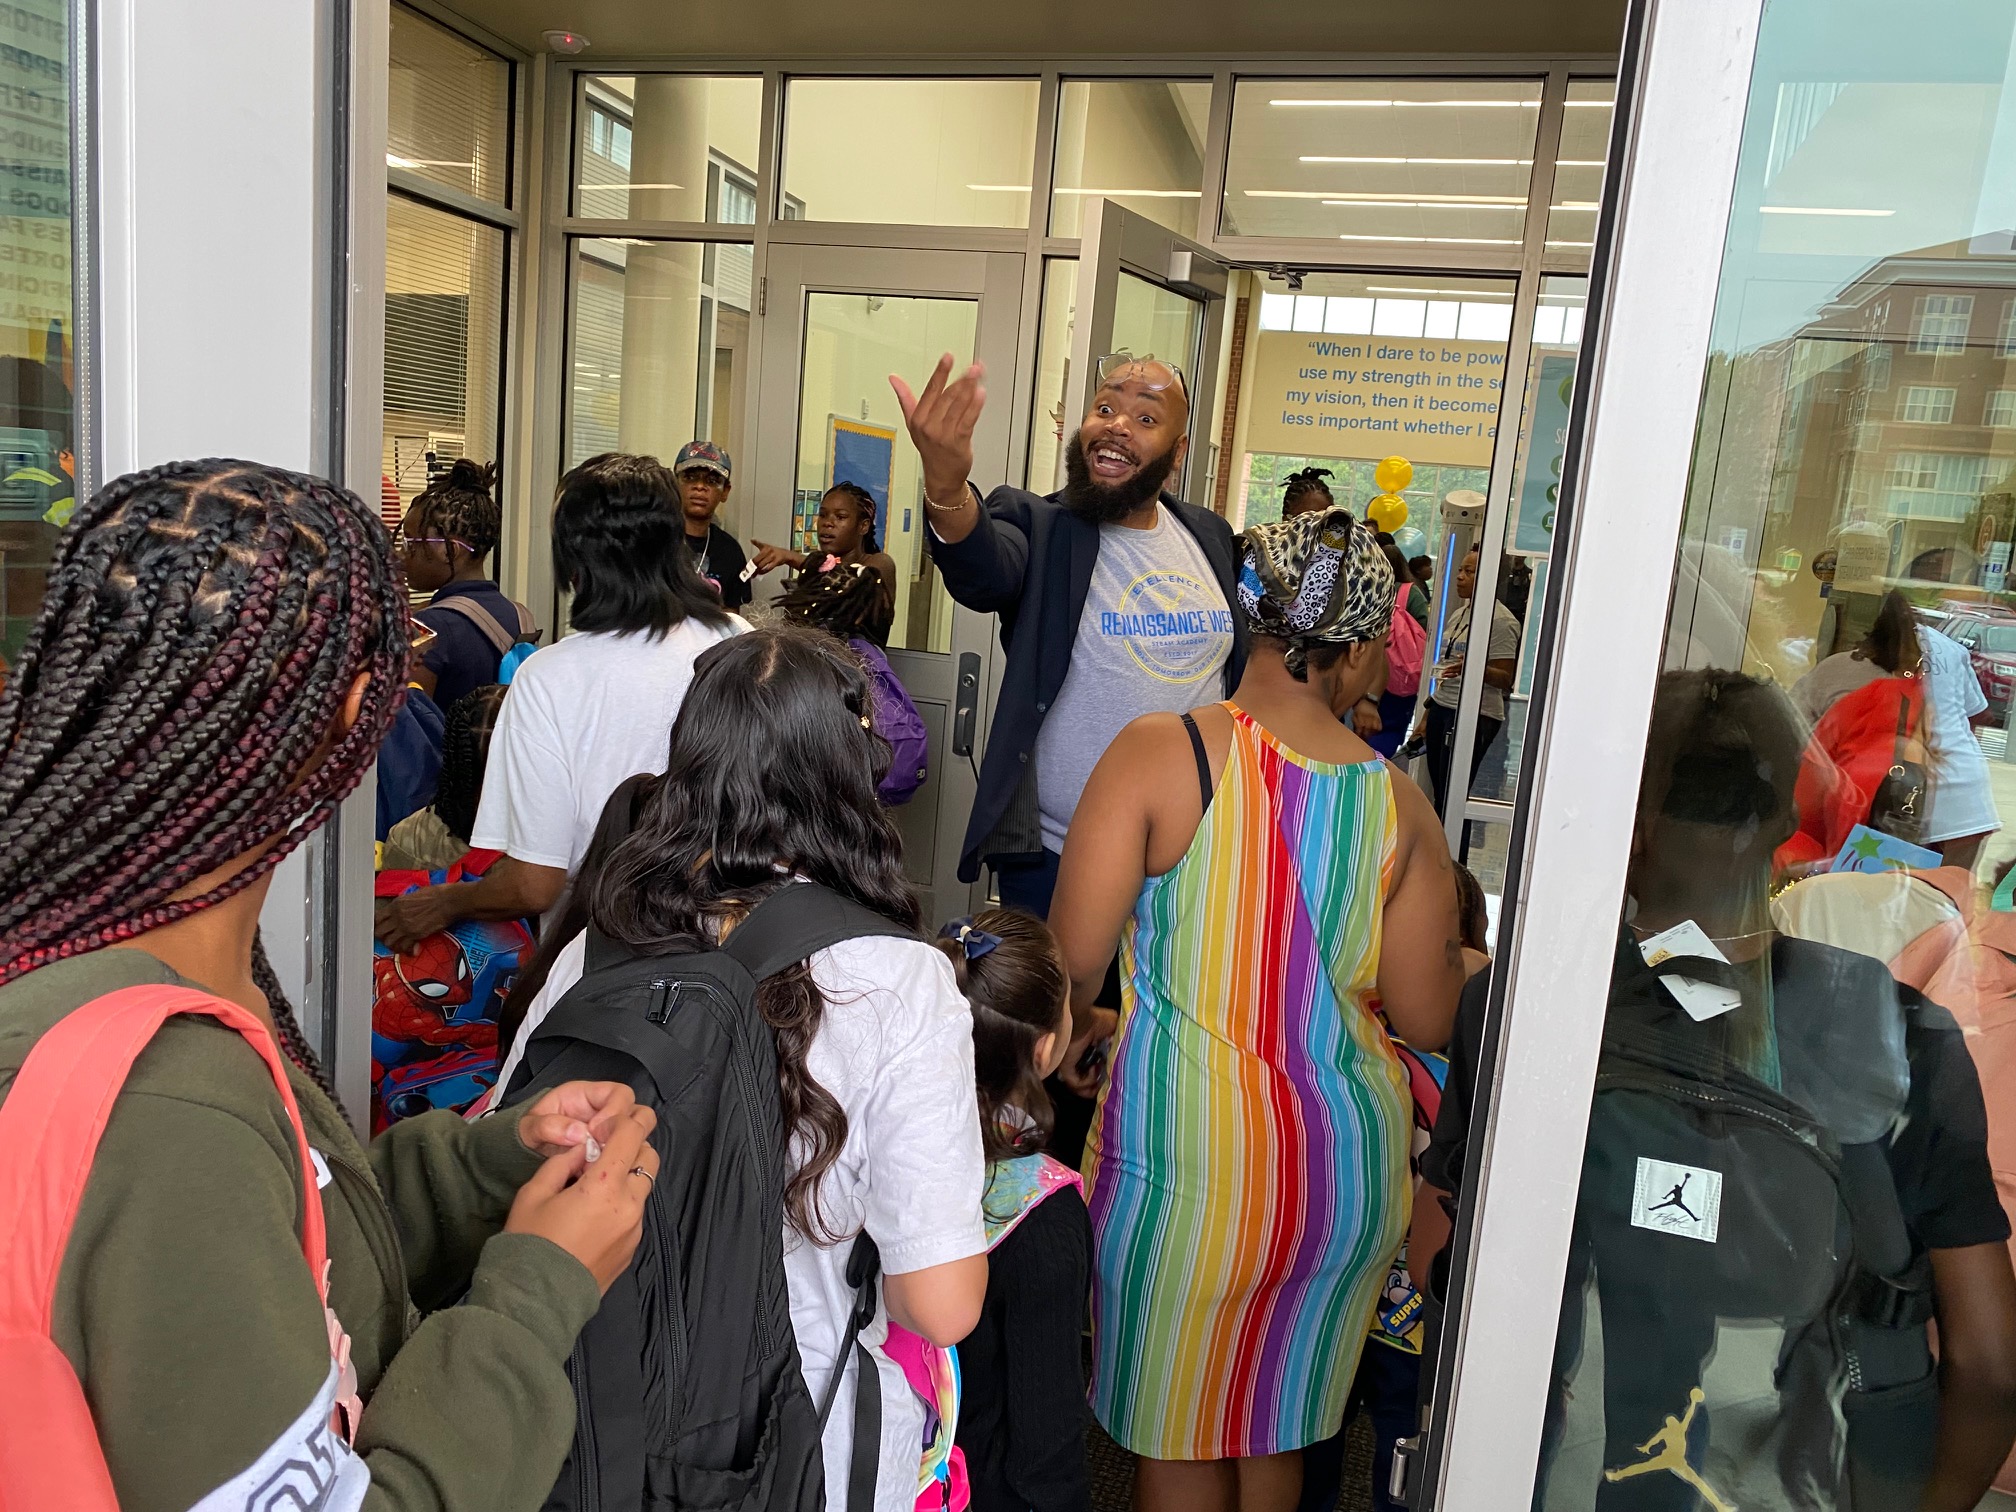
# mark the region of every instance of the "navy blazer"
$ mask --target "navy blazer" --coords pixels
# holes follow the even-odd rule
[[[1066,677],[1098,555],[1100,528],[1069,511],[1057,493],[1044,498],[1004,485],[986,498],[975,529],[959,543],[945,543],[927,529],[926,539],[952,599],[973,610],[997,614],[1007,658],[1000,693],[980,770],[978,790],[962,848],[959,878],[976,881],[982,861],[993,856],[1031,856],[1042,849],[1034,808],[1033,755],[1039,730]],[[1161,502],[1199,543],[1233,612],[1234,645],[1226,666],[1224,690],[1228,696],[1241,678],[1248,641],[1236,594],[1238,558],[1230,525],[1216,513],[1163,495]]]

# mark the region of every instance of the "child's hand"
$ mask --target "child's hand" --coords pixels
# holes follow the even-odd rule
[[[1095,1095],[1105,1080],[1105,1062],[1103,1048],[1117,1030],[1119,1016],[1112,1009],[1094,1007],[1073,1012],[1077,1029],[1059,1072],[1060,1080],[1074,1092],[1087,1097]],[[1091,1053],[1096,1049],[1102,1052],[1095,1056]]]

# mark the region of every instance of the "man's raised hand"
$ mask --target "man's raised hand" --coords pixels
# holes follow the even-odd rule
[[[940,359],[921,393],[914,393],[900,376],[889,375],[907,426],[921,459],[927,499],[943,507],[960,502],[974,464],[973,433],[985,404],[984,368],[975,363],[956,379],[950,377],[956,360],[949,352]]]

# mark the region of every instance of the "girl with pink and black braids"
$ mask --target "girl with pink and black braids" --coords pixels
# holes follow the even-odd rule
[[[644,1139],[655,1120],[622,1087],[579,1083],[556,1089],[523,1116],[470,1125],[446,1113],[404,1121],[365,1151],[315,1077],[316,1065],[257,946],[260,911],[278,862],[332,815],[372,763],[407,681],[404,589],[374,511],[335,485],[256,464],[215,460],[168,465],[115,480],[80,508],[59,542],[41,613],[0,702],[0,1110],[42,1034],[87,1003],[130,987],[181,986],[236,1003],[269,1027],[294,1066],[288,1078],[321,1176],[334,1333],[303,1255],[304,1169],[278,1088],[250,1042],[206,1017],[170,1017],[142,1051],[111,1108],[59,1271],[50,1334],[78,1374],[124,1512],[187,1512],[298,1500],[339,1512],[538,1507],[558,1474],[572,1431],[573,1398],[563,1367],[576,1333],[634,1250],[656,1160]]]

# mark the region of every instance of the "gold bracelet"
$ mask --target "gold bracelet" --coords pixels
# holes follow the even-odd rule
[[[975,497],[970,479],[965,486],[961,503],[955,504],[941,504],[933,500],[927,492],[920,492],[927,508],[941,512],[953,512],[961,509],[966,501]]]

